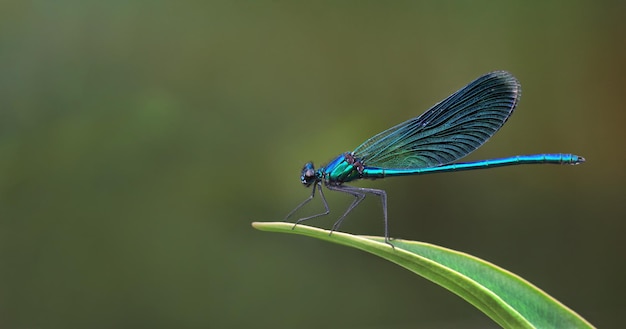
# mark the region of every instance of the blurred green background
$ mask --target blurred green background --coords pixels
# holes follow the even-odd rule
[[[250,222],[280,220],[311,192],[299,184],[300,167],[311,159],[319,166],[341,152],[349,151],[374,134],[418,114],[482,74],[499,69],[511,70],[522,82],[523,97],[515,115],[491,141],[467,158],[478,159],[544,152],[576,153],[588,159],[583,166],[531,166],[363,182],[356,184],[388,190],[391,236],[434,243],[480,256],[530,280],[599,327],[615,327],[622,322],[625,267],[626,174],[624,168],[626,57],[624,2],[543,2],[539,3],[359,1],[305,3],[280,1],[169,2],[163,1],[10,1],[0,4],[0,327],[14,328],[496,328],[491,320],[455,295],[392,264],[355,250],[306,238],[254,231]],[[361,234],[383,234],[379,201],[369,197],[347,220],[341,230]],[[333,216],[310,222],[328,228],[352,198],[327,192]],[[299,214],[305,216],[323,209],[318,199]]]

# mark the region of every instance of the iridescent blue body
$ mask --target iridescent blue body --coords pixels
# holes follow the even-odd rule
[[[327,165],[317,170],[317,176],[327,184],[339,185],[361,178],[374,179],[389,177],[414,175],[455,171],[482,169],[513,165],[526,164],[577,164],[584,162],[584,158],[571,154],[548,154],[520,155],[509,157],[462,163],[455,163],[433,167],[421,168],[410,168],[400,169],[368,167],[362,166],[360,170],[358,165],[353,165],[356,163],[361,163],[361,160],[354,157],[353,153],[346,153],[337,157]]]
[[[376,189],[355,187],[342,184],[359,179],[376,179],[389,177],[481,169],[522,164],[565,164],[574,165],[586,161],[583,157],[571,154],[544,154],[524,155],[462,163],[453,163],[479,147],[501,128],[513,112],[519,100],[521,93],[520,84],[510,73],[503,71],[496,71],[480,77],[436,105],[421,115],[404,122],[378,134],[363,143],[353,151],[339,155],[325,166],[316,170],[311,162],[304,165],[301,175],[301,183],[307,187],[313,185],[312,194],[285,217],[287,218],[313,198],[318,186],[326,212],[299,219],[295,225],[309,219],[325,215],[330,212],[321,186],[353,195],[355,200],[335,223],[331,231],[338,229],[346,215],[360,203],[368,193],[379,196],[382,202],[385,226],[385,239],[389,243],[387,219],[387,197],[385,191]]]

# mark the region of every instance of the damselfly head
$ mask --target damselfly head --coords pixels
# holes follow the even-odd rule
[[[309,162],[304,165],[304,166],[301,173],[301,183],[307,187],[309,186],[316,181],[316,174],[313,163]]]

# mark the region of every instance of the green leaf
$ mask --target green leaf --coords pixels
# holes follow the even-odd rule
[[[593,328],[593,326],[576,313],[524,279],[504,269],[471,255],[427,243],[403,240],[392,240],[393,248],[384,242],[384,237],[358,236],[340,232],[334,232],[330,236],[330,231],[303,225],[294,227],[294,223],[276,222],[253,222],[252,226],[260,230],[304,235],[356,248],[384,258],[405,268],[453,292],[476,307],[504,328]]]

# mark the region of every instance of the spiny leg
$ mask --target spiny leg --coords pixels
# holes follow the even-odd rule
[[[312,192],[308,198],[307,198],[296,207],[290,212],[288,213],[284,219],[284,221],[287,221],[294,213],[305,205],[313,199],[314,197],[317,184],[315,184],[314,186],[313,184]]]
[[[384,221],[385,243],[389,244],[393,249],[394,247],[390,241],[389,237],[388,228],[387,205],[387,195],[385,191],[377,189],[355,187],[342,185],[343,186],[328,186],[329,189],[346,193],[353,195],[356,198],[344,213],[335,223],[332,228],[331,233],[339,228],[345,218],[365,197],[367,193],[376,195],[380,197],[383,209],[384,217]]]
[[[356,198],[350,205],[339,219],[334,223],[332,228],[330,234],[338,229],[347,215],[366,197],[365,193],[361,193],[353,190],[348,186],[327,186],[331,190],[338,191],[350,194]]]
[[[293,229],[300,223],[310,219],[326,215],[328,215],[330,212],[327,202],[323,193],[323,189],[322,188],[321,183],[316,183],[318,184],[313,185],[313,190],[311,195],[293,210],[286,216],[285,220],[289,218],[292,214],[310,201],[314,198],[315,190],[317,185],[319,185],[319,191],[325,210],[324,212],[314,215],[298,219],[294,224]]]

